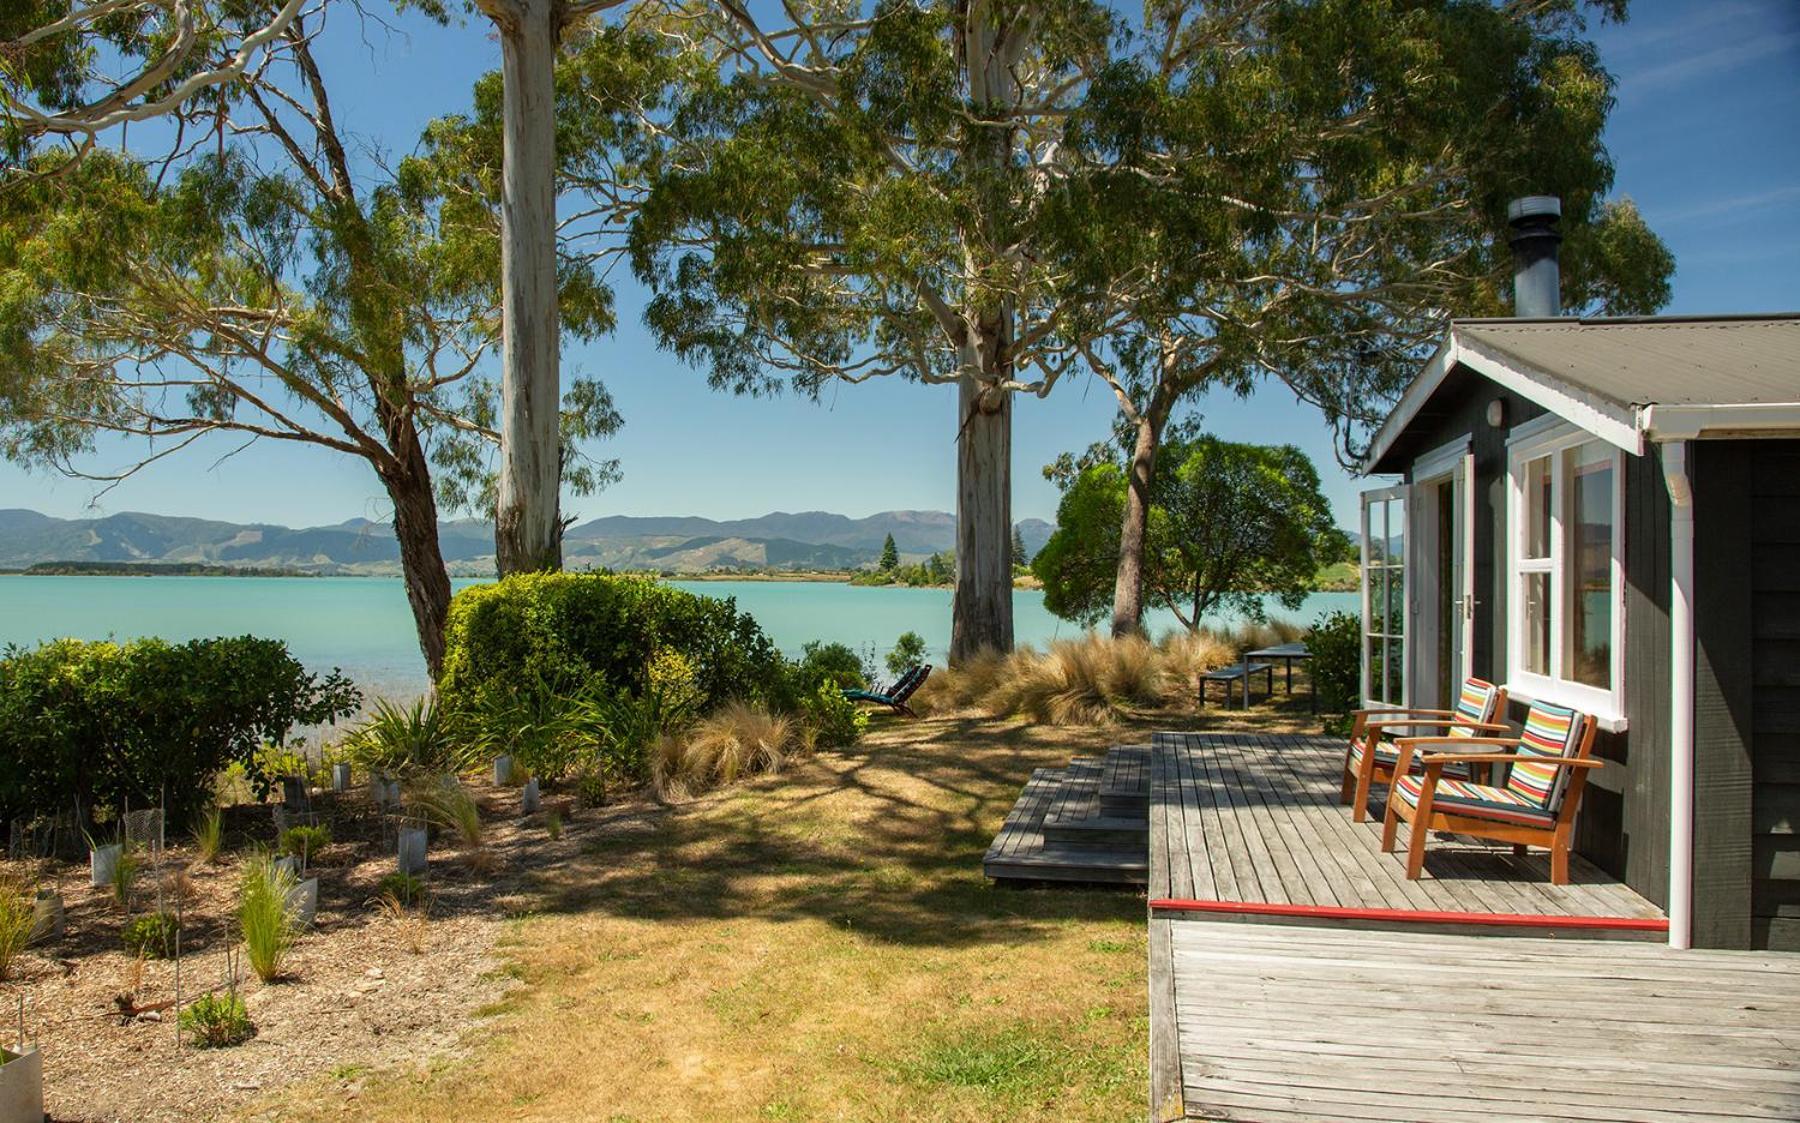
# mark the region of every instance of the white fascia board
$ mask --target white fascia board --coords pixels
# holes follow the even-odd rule
[[[1785,436],[1800,433],[1800,403],[1754,403],[1756,404],[1684,405],[1651,404],[1640,410],[1639,423],[1645,438],[1655,442],[1670,442],[1712,437]]]

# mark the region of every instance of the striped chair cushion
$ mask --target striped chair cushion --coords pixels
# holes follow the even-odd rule
[[[1377,765],[1391,769],[1397,764],[1399,752],[1396,744],[1387,740],[1378,740],[1375,749]],[[1364,738],[1352,738],[1350,752],[1352,771],[1360,771],[1366,750]],[[1473,779],[1472,766],[1454,762],[1445,764],[1444,775],[1465,779]],[[1417,763],[1420,753],[1415,751],[1414,768],[1422,768]],[[1432,731],[1423,729],[1421,732],[1430,735]]]
[[[1552,826],[1555,822],[1555,816],[1541,808],[1532,800],[1513,791],[1508,787],[1489,786],[1443,777],[1436,785],[1432,809],[1473,817],[1534,826]],[[1411,774],[1400,778],[1397,787],[1399,798],[1415,809],[1420,801],[1424,781],[1423,775]]]
[[[1521,755],[1553,758],[1570,756],[1577,751],[1586,718],[1572,710],[1535,702],[1530,708],[1517,752]],[[1511,766],[1506,785],[1507,790],[1551,814],[1558,812],[1571,770],[1523,761]]]
[[[1474,723],[1489,723],[1495,719],[1494,711],[1499,688],[1494,684],[1475,678],[1469,678],[1464,681],[1454,709],[1458,717]],[[1470,736],[1475,732],[1467,729],[1451,729],[1449,736]]]

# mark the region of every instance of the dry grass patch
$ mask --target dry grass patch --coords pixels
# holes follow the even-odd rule
[[[516,928],[515,971],[524,984],[465,1063],[427,1073],[389,1072],[362,1080],[354,1098],[323,1084],[266,1107],[283,1118],[768,1119],[968,1120],[1118,1120],[1142,1114],[1146,1016],[1143,898],[1129,892],[996,889],[981,876],[980,857],[1030,771],[1105,745],[1094,733],[971,720],[881,721],[855,751],[786,762],[784,774],[726,788],[667,809],[619,808],[583,857],[545,879],[539,913]]]

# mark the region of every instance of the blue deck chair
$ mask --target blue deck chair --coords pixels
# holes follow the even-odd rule
[[[890,686],[884,690],[874,690],[848,689],[842,692],[845,698],[857,702],[868,702],[889,707],[896,712],[909,717],[917,717],[906,702],[927,678],[932,668],[928,665],[917,665],[907,670]]]

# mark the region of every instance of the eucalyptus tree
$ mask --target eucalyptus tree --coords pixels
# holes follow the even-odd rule
[[[1625,3],[1568,0],[1496,5],[1440,0],[1417,2],[1218,4],[1167,0],[1149,6],[1135,47],[1095,82],[1062,137],[1064,162],[1089,171],[1060,178],[1052,203],[1068,213],[1056,228],[1074,236],[1054,249],[1066,296],[1062,322],[1070,342],[1117,397],[1130,452],[1113,599],[1114,633],[1137,631],[1143,610],[1144,546],[1158,443],[1182,399],[1216,386],[1245,396],[1271,380],[1318,407],[1337,434],[1340,459],[1354,465],[1366,435],[1453,315],[1504,314],[1506,202],[1521,194],[1557,194],[1564,200],[1566,305],[1615,313],[1650,313],[1667,301],[1673,260],[1628,200],[1605,202],[1614,172],[1601,139],[1613,86],[1585,32],[1587,13],[1622,19]]]
[[[306,7],[308,0],[283,0],[273,5],[205,0],[10,0],[0,8],[0,128],[8,157],[18,157],[36,138],[64,138],[89,148],[101,131],[174,112],[196,97],[234,83],[255,67]],[[111,74],[101,66],[103,59],[121,72]]]
[[[719,66],[709,82],[693,90],[667,125],[672,154],[658,167],[633,236],[634,266],[655,291],[646,318],[661,341],[687,360],[706,365],[715,386],[753,394],[788,385],[812,395],[829,383],[895,376],[956,387],[957,521],[951,658],[1012,646],[1011,439],[1014,396],[1046,394],[1080,360],[1063,327],[1057,271],[1045,247],[1068,239],[1054,224],[1082,218],[1049,204],[1071,170],[1061,156],[1068,119],[1086,103],[1088,83],[1110,65],[1120,23],[1106,6],[1085,0],[794,6],[771,24],[730,1],[673,5],[665,29]]]
[[[481,373],[499,337],[499,223],[476,168],[482,130],[464,121],[439,122],[421,154],[389,170],[380,159],[358,159],[358,140],[343,129],[327,75],[313,51],[319,23],[302,15],[289,23],[268,61],[214,105],[176,110],[178,124],[203,111],[219,140],[154,164],[106,149],[39,151],[12,172],[0,198],[0,331],[10,377],[0,381],[0,452],[75,473],[101,433],[142,438],[149,449],[114,479],[215,436],[309,445],[367,461],[386,492],[422,653],[434,677],[440,665],[450,588],[437,537],[439,503],[492,510],[490,450],[500,439],[493,381]],[[572,385],[560,415],[564,447],[612,431],[620,421],[602,385]],[[589,336],[607,327],[611,311],[591,266],[575,261],[561,308],[563,326]],[[597,464],[576,477],[602,484],[611,466]]]

